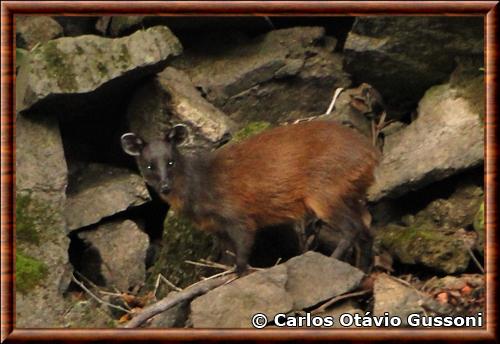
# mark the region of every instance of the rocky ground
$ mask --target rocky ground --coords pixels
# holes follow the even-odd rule
[[[199,148],[215,149],[228,142],[241,140],[267,128],[325,114],[336,90],[341,91],[331,112],[325,118],[336,120],[370,137],[383,154],[375,182],[367,196],[375,239],[374,269],[369,276],[349,264],[329,257],[338,239],[332,234],[321,230],[315,251],[299,255],[291,227],[262,229],[249,262],[259,270],[158,315],[144,326],[158,327],[251,327],[250,316],[255,313],[300,315],[306,311],[324,315],[351,313],[381,315],[386,312],[405,318],[408,314],[473,315],[484,311],[485,298],[484,259],[484,104],[483,23],[480,17],[375,17],[269,18],[257,17],[200,19],[139,16],[101,17],[29,17],[16,17],[16,327],[118,327],[146,305],[221,270],[221,265],[210,263],[227,261],[214,238],[193,228],[190,223],[172,213],[144,183],[132,159],[122,152],[119,138],[125,131],[134,131],[146,139],[156,138],[175,123],[186,123],[192,134],[183,149],[190,152]]]

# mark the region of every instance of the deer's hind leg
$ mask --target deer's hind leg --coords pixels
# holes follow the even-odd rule
[[[342,232],[342,238],[333,252],[331,256],[340,260],[344,259],[351,247],[355,249],[357,254],[356,262],[356,266],[365,271],[370,269],[372,258],[372,250],[373,238],[366,224],[369,220],[366,214],[361,204],[356,204],[351,207],[344,204],[340,204],[335,207],[325,219],[321,219],[331,228]]]
[[[316,216],[312,214],[308,214],[301,221],[294,223],[294,229],[298,240],[299,252],[303,253],[310,250],[317,237],[320,227],[318,224],[319,220]]]

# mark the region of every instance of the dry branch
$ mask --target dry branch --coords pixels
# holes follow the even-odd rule
[[[370,290],[364,290],[360,291],[343,294],[333,298],[316,309],[312,311],[312,314],[316,314],[324,312],[326,309],[335,303],[342,300],[353,297],[360,296],[364,295],[372,291]]]
[[[103,300],[97,296],[91,291],[81,282],[72,274],[72,281],[76,283],[81,288],[89,295],[95,300],[99,303],[105,305],[109,307],[114,308],[127,313],[131,313],[130,311],[126,309],[116,305],[110,303]]]
[[[191,300],[196,297],[202,295],[219,286],[224,284],[234,278],[233,274],[229,275],[226,275],[219,278],[201,281],[177,293],[172,294],[153,304],[147,307],[140,313],[134,317],[131,321],[126,324],[125,328],[134,328],[138,327],[152,317],[169,309],[182,302]]]

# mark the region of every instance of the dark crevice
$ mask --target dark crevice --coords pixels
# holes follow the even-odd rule
[[[433,201],[437,199],[447,199],[455,192],[458,186],[468,183],[484,187],[484,165],[475,167],[454,175],[443,180],[435,182],[416,191],[410,191],[403,196],[396,199],[383,201],[371,206],[371,212],[373,216],[373,220],[374,226],[379,226],[384,225],[390,222],[396,221],[405,215],[410,214],[414,215],[424,209]]]

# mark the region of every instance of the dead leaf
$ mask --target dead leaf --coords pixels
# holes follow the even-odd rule
[[[119,324],[122,324],[127,322],[131,319],[131,315],[129,313],[125,313],[123,316],[122,315],[118,321]]]
[[[444,292],[442,292],[436,295],[438,296],[436,297],[437,301],[441,304],[447,304],[448,302],[448,293]]]
[[[468,295],[472,292],[472,288],[470,286],[466,285],[467,286],[464,286],[461,290],[462,295]]]

